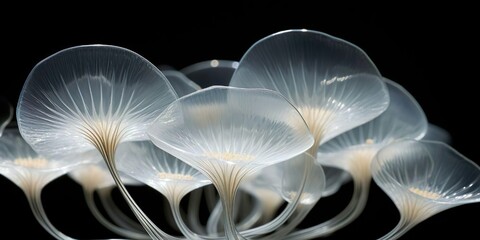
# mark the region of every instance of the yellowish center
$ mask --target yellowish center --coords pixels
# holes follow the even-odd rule
[[[414,193],[423,197],[435,200],[435,199],[439,199],[441,196],[440,194],[424,190],[419,189],[414,187],[410,187],[409,190]]]
[[[48,164],[48,160],[44,158],[33,158],[27,157],[29,158],[18,158],[14,160],[14,163],[17,165],[22,166],[28,168],[33,168],[38,169],[45,168]]]
[[[161,179],[165,179],[178,180],[191,180],[195,179],[192,177],[194,176],[181,174],[175,173],[169,173],[161,172],[156,175]]]
[[[314,137],[317,144],[319,143],[324,134],[325,129],[327,128],[327,124],[331,121],[334,116],[333,112],[329,110],[321,108],[304,106],[298,108],[298,110],[304,119]]]

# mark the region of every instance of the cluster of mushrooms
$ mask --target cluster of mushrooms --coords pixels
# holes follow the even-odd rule
[[[0,151],[0,172],[24,191],[36,219],[55,239],[74,239],[60,231],[49,221],[41,200],[41,191],[47,184],[63,175],[68,175],[83,187],[88,207],[99,222],[114,233],[128,239],[312,239],[328,236],[353,222],[362,212],[367,202],[372,178],[393,201],[401,216],[398,225],[379,239],[396,239],[420,222],[439,212],[457,206],[480,201],[480,167],[450,147],[448,132],[429,123],[422,109],[413,96],[397,83],[382,76],[365,52],[353,44],[321,32],[301,29],[277,32],[256,42],[239,61],[230,63],[233,74],[226,79],[211,73],[209,81],[221,83],[202,88],[184,71],[158,68],[136,52],[117,46],[107,45],[83,45],[61,50],[38,63],[26,79],[18,101],[14,127],[6,127],[12,119],[3,117],[1,124]],[[160,192],[168,201],[171,213],[169,223],[180,233],[174,236],[161,229],[135,201],[127,188],[144,184]],[[322,197],[332,196],[343,184],[353,182],[352,198],[342,211],[330,219],[306,228],[298,227]],[[112,197],[112,189],[118,189],[136,218],[132,218],[120,210]],[[208,205],[208,218],[205,225],[201,219],[202,201]],[[210,61],[211,69],[218,67],[219,61]],[[188,208],[181,204],[183,198],[188,198]],[[101,205],[93,199],[96,192],[101,200]]]

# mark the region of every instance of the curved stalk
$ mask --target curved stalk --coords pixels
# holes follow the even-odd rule
[[[205,229],[200,222],[199,212],[200,210],[200,204],[204,188],[194,191],[190,194],[190,197],[188,203],[188,220],[191,226],[194,231],[204,235],[206,233]]]
[[[306,185],[308,184],[308,180],[311,172],[311,167],[314,161],[308,161],[305,165],[303,177],[299,187],[298,192],[289,204],[285,208],[276,218],[269,222],[261,226],[251,229],[247,230],[243,232],[244,236],[249,237],[259,236],[260,235],[269,233],[277,229],[288,220],[298,207],[301,197]]]
[[[148,235],[144,233],[122,228],[117,226],[104,217],[97,207],[95,203],[94,196],[94,191],[92,190],[84,189],[84,194],[87,205],[94,216],[102,225],[111,231],[117,234],[125,237],[131,239],[150,239]]]
[[[368,199],[369,188],[371,180],[371,178],[363,178],[361,179],[353,177],[353,181],[354,185],[353,194],[351,199],[349,203],[345,209],[334,217],[320,224],[308,228],[293,232],[286,237],[286,239],[312,239],[326,236],[344,227],[356,219],[360,215],[364,208]]]
[[[378,239],[379,240],[394,240],[399,238],[405,234],[407,232],[414,226],[417,224],[412,224],[412,222],[402,217],[398,224],[397,224],[395,228],[393,228],[390,232]]]
[[[133,219],[125,214],[117,205],[112,197],[112,191],[115,187],[106,187],[108,188],[97,189],[97,192],[103,207],[109,216],[115,224],[119,226],[132,231],[141,232],[145,232],[145,230],[139,222],[135,219]]]
[[[46,231],[50,234],[57,239],[62,240],[73,240],[76,238],[72,238],[64,234],[55,227],[53,225],[48,218],[43,207],[41,196],[41,190],[37,188],[33,187],[26,191],[26,193],[29,204],[34,215],[37,220]]]
[[[259,201],[255,201],[255,205],[254,206],[245,217],[241,219],[241,221],[236,224],[237,229],[241,231],[248,230],[252,226],[259,221],[262,216],[262,212],[261,210],[262,206]],[[209,217],[207,221],[207,231],[209,235],[213,235],[218,236],[219,231],[220,233],[219,227],[221,227],[220,221],[222,218],[222,214],[223,208],[221,202],[218,202]],[[240,207],[240,204],[236,204],[236,210],[237,214]],[[245,199],[241,201],[246,201],[248,196],[244,194],[241,196]],[[241,209],[246,209],[242,207]]]

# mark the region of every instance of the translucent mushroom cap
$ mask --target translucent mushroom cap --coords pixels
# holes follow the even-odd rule
[[[309,165],[314,162],[314,158],[307,153],[303,153],[288,160],[275,164],[266,167],[257,172],[241,184],[241,188],[249,192],[253,195],[259,195],[266,191],[275,191],[278,195],[283,197],[285,201],[291,201],[299,190],[301,186],[306,167],[310,172],[310,180],[303,190],[304,195],[300,197],[300,202],[312,202],[318,200],[323,194],[326,180],[324,171],[322,166],[315,164]]]
[[[225,60],[214,59],[200,62],[187,66],[180,70],[184,74],[190,79],[197,83],[204,88],[215,85],[219,85],[228,86],[230,82],[232,76],[234,72],[238,66],[238,62],[231,60]]]
[[[424,204],[431,204],[430,211],[438,211],[458,205],[480,201],[480,167],[470,160],[465,157],[449,146],[441,142],[425,141],[405,140],[388,145],[378,152],[371,166],[373,177],[375,181],[389,196],[400,209],[414,200]]]
[[[309,30],[289,30],[273,34],[258,41],[243,56],[229,86],[255,88],[265,88],[278,91],[294,104],[305,119],[318,145],[343,132],[368,121],[377,116],[387,108],[389,99],[387,90],[376,67],[368,57],[361,49],[350,43],[323,33]]]
[[[311,205],[316,203],[322,195],[325,189],[325,174],[321,165],[314,161],[314,157],[306,153],[304,153],[288,161],[280,163],[282,169],[282,178],[280,179],[281,185],[281,189],[278,189],[282,196],[287,202],[291,202],[297,195],[304,179],[304,175],[309,171],[309,178],[302,190],[299,200],[300,203],[306,205]]]
[[[248,89],[220,86],[215,86],[204,89],[183,97],[172,103],[155,121],[148,130],[148,134],[155,145],[194,167],[209,171],[221,164],[244,166],[250,169],[267,166],[282,161],[286,160],[303,152],[313,145],[313,139],[304,121],[296,109],[281,95],[274,91],[263,89]]]
[[[425,135],[422,139],[422,140],[426,140],[443,142],[447,144],[449,144],[452,142],[452,138],[449,132],[445,129],[437,125],[430,123],[429,122],[427,131]]]
[[[111,174],[101,156],[99,152],[95,150],[91,150],[82,154],[85,159],[91,159],[91,163],[82,165],[82,166],[72,170],[67,175],[82,186],[92,190],[99,189],[116,186],[115,182]],[[129,185],[134,186],[142,185],[142,183],[123,173],[120,173],[121,180],[125,185]]]
[[[168,70],[163,70],[162,72],[169,81],[175,91],[179,97],[186,95],[201,89],[199,85],[188,78],[181,72],[176,70],[172,70],[170,69]]]
[[[117,164],[119,171],[155,189],[165,195],[170,195],[169,191],[176,187],[180,187],[182,191],[182,195],[201,187],[211,183],[206,176],[202,174],[197,170],[189,165],[155,146],[151,141],[124,142],[119,146],[117,157]]]
[[[72,158],[78,159],[78,161],[68,162],[51,158],[47,158],[39,154],[31,148],[29,144],[24,140],[16,128],[6,128],[0,140],[0,173],[22,188],[33,186],[41,186],[45,185],[49,182],[75,168],[81,167],[83,163],[88,163],[88,159],[83,159],[79,156],[72,156]]]
[[[39,153],[50,156],[64,156],[83,152],[94,148],[91,142],[107,140],[114,146],[118,141],[147,139],[145,129],[154,118],[170,103],[177,98],[175,93],[165,77],[156,67],[141,56],[127,49],[115,46],[103,45],[87,45],[69,48],[53,54],[36,65],[30,73],[21,92],[17,108],[17,119],[20,132],[27,142]]]
[[[282,162],[270,165],[252,174],[245,178],[245,179],[239,187],[246,192],[247,192],[256,197],[260,198],[263,196],[256,196],[268,191],[270,193],[267,195],[277,195],[278,198],[282,199],[278,190],[281,189],[281,179],[282,171],[281,164],[285,162]]]
[[[322,166],[325,176],[325,185],[324,189],[322,193],[322,197],[326,197],[330,196],[334,194],[339,190],[342,185],[347,183],[351,181],[352,179],[350,174],[346,171],[339,168],[327,166]]]
[[[383,78],[388,88],[390,99],[390,103],[387,109],[381,115],[370,121],[346,132],[326,142],[320,146],[317,159],[323,164],[344,169],[342,165],[346,165],[341,161],[350,161],[352,153],[358,155],[360,150],[369,151],[372,153],[364,152],[372,159],[374,154],[382,147],[394,141],[405,139],[411,139],[420,140],[425,134],[428,127],[428,122],[424,112],[418,103],[411,94],[398,84],[388,79]]]

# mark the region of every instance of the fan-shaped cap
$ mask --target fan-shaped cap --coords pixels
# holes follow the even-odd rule
[[[78,161],[67,161],[44,157],[40,155],[30,147],[30,146],[22,137],[17,128],[6,128],[2,137],[0,137],[0,173],[22,188],[27,187],[34,184],[38,184],[37,186],[45,185],[49,182],[75,168],[81,167],[83,164],[88,163],[89,159],[82,159],[81,156],[70,156]],[[38,183],[34,182],[39,181]]]
[[[119,147],[117,157],[117,166],[119,171],[141,182],[146,184],[167,196],[169,195],[169,191],[180,185],[184,194],[211,183],[206,176],[202,174],[197,170],[155,146],[151,141],[123,142]]]
[[[255,43],[242,58],[229,86],[272,89],[281,93],[296,106],[305,119],[313,134],[318,145],[343,132],[366,122],[377,116],[388,107],[388,93],[377,69],[364,52],[359,48],[347,42],[320,32],[308,30],[289,30],[270,35]]]
[[[307,153],[304,153],[285,161],[268,166],[255,173],[255,175],[249,177],[240,187],[254,195],[261,194],[254,192],[257,190],[274,191],[281,196],[287,201],[291,201],[295,197],[301,186],[306,171],[306,167],[308,167],[311,175],[307,181],[303,191],[305,194],[301,197],[300,202],[306,203],[316,202],[323,194],[325,190],[326,180],[322,165],[313,164],[314,158]],[[327,191],[335,191],[330,189]]]
[[[278,189],[286,201],[290,202],[296,197],[299,191],[305,175],[308,170],[308,179],[305,184],[302,192],[300,196],[299,202],[305,205],[311,205],[316,203],[322,195],[325,189],[325,174],[321,165],[315,162],[315,158],[308,153],[304,153],[288,161],[280,163],[283,175],[280,180],[281,184],[281,189]]]
[[[384,78],[389,91],[390,103],[386,111],[374,119],[364,124],[346,132],[326,142],[320,146],[319,151],[318,160],[323,164],[338,167],[343,169],[343,165],[342,161],[350,161],[350,153],[353,151],[364,151],[371,150],[370,157],[372,157],[378,149],[394,141],[405,139],[421,139],[427,131],[428,121],[421,107],[411,94],[398,84],[388,79]]]
[[[153,143],[162,149],[193,166],[202,170],[211,169],[218,163],[223,164],[233,164],[250,168],[261,167],[286,160],[307,150],[313,143],[313,139],[304,121],[296,109],[281,95],[274,91],[263,89],[247,89],[219,86],[203,89],[183,97],[172,103],[155,121],[149,128],[148,133]]]
[[[171,86],[163,75],[155,66],[139,55],[127,49],[115,46],[103,45],[86,45],[69,48],[56,53],[37,64],[30,73],[21,92],[17,109],[17,119],[19,128],[23,137],[39,153],[49,156],[62,156],[79,153],[93,148],[92,141],[100,136],[107,138],[119,138],[111,141],[134,140],[146,139],[145,129],[154,118],[170,103],[177,97]]]
[[[412,198],[425,203],[435,204],[430,207],[431,211],[440,210],[462,204],[471,203],[480,201],[480,167],[470,160],[465,157],[449,146],[440,142],[405,140],[388,145],[378,152],[371,166],[373,178],[378,185],[387,193],[397,206],[403,206],[407,200]]]

